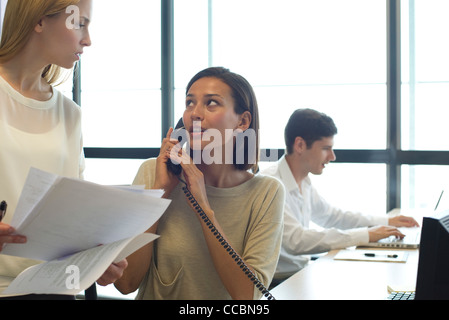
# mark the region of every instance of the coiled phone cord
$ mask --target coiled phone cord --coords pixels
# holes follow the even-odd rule
[[[202,220],[208,227],[222,246],[234,260],[240,268],[254,284],[259,291],[269,300],[275,300],[274,297],[262,283],[253,273],[248,267],[243,260],[235,251],[231,246],[224,238],[221,234],[215,227],[208,217],[189,190],[185,181],[178,176],[178,178],[184,185],[182,189],[186,196],[189,201],[190,201]]]

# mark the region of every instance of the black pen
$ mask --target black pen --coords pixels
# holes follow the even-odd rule
[[[375,253],[365,253],[365,256],[368,257],[375,257],[376,255]],[[388,256],[387,254],[386,257],[391,258],[396,258],[399,256],[396,254],[389,254]],[[377,255],[379,256],[384,256],[386,255]]]
[[[7,205],[6,201],[2,201],[0,204],[0,222],[1,222],[6,214]]]

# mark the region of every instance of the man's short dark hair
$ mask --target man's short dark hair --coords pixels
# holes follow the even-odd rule
[[[325,114],[312,109],[299,109],[294,111],[289,120],[285,128],[285,134],[284,132],[287,154],[291,154],[293,151],[293,147],[296,137],[301,137],[306,141],[307,148],[311,148],[313,143],[316,141],[326,137],[331,137],[337,134],[337,129],[332,119]]]

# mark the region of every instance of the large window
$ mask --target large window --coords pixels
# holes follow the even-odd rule
[[[441,0],[408,0],[401,2],[402,40],[402,106],[401,111],[402,117],[402,149],[407,150],[443,151],[449,150],[446,125],[449,114],[449,98],[447,94],[449,90],[449,42],[444,40],[449,29],[449,22],[445,17],[445,12],[449,12],[449,1]],[[439,208],[449,208],[449,201],[445,201],[449,194],[448,167],[439,165],[426,165],[432,163],[432,159],[423,165],[403,165],[402,170],[402,200],[401,204],[402,208],[433,209],[442,191],[446,190]],[[419,158],[418,154],[412,158]]]
[[[144,148],[160,146],[161,118],[161,28],[160,1],[134,0],[126,2],[115,0],[93,1],[93,22],[90,28],[92,47],[85,49],[81,65],[81,102],[83,113],[83,123],[84,145],[88,148]],[[131,183],[139,165],[134,161],[104,159],[101,163],[87,159],[86,179],[97,181],[103,183]]]
[[[209,65],[225,66],[247,78],[254,87],[258,98],[261,118],[261,144],[263,148],[284,148],[282,125],[286,123],[291,113],[298,108],[311,107],[327,113],[333,117],[340,130],[337,147],[351,149],[386,149],[386,45],[385,2],[376,0],[339,0],[300,1],[294,0],[259,0],[195,1],[175,0],[176,87],[180,90],[177,96],[176,115],[182,114],[184,89],[188,81],[196,72]]]
[[[409,209],[422,209],[426,210],[430,213],[438,206],[437,210],[445,209],[449,209],[449,166],[431,165],[422,165],[418,166],[414,165],[403,165],[402,170],[402,191],[403,195],[402,208]]]
[[[402,2],[402,52],[403,100],[402,109],[403,115],[402,120],[403,130],[402,134],[403,140],[403,149],[414,150],[449,150],[449,140],[445,138],[447,134],[446,125],[449,114],[449,97],[447,93],[449,89],[449,42],[445,40],[449,29],[449,21],[444,13],[449,12],[449,1],[441,0],[411,0]]]

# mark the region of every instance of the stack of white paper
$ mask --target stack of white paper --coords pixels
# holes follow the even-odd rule
[[[61,177],[32,168],[28,177],[11,224],[18,233],[27,237],[27,244],[7,244],[1,253],[5,254],[50,262],[34,266],[22,272],[3,293],[8,295],[33,293],[48,294],[75,294],[86,289],[100,277],[112,262],[120,261],[133,252],[159,236],[143,233],[158,220],[171,202],[166,199],[161,199],[162,192],[131,188],[104,186],[81,180]],[[66,281],[69,277],[73,266],[80,272],[80,286],[68,285]]]

